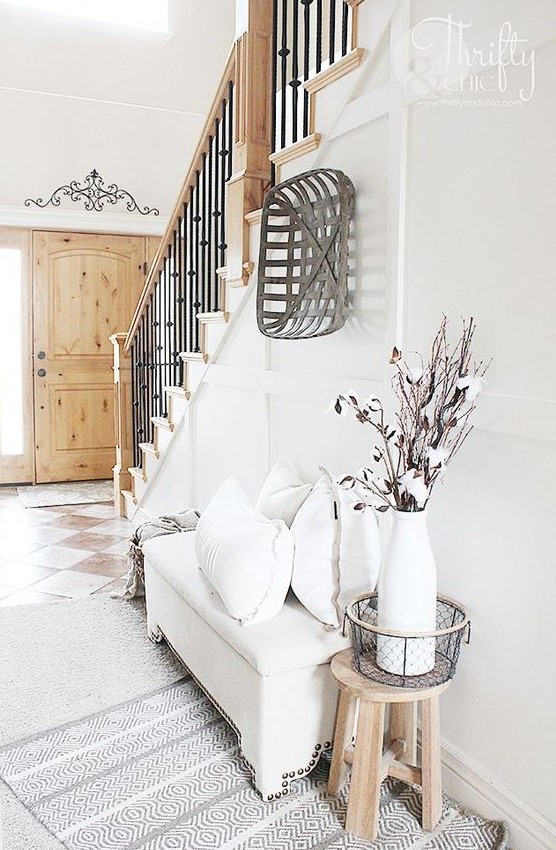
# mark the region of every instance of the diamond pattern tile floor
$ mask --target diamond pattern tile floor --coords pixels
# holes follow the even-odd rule
[[[18,498],[13,488],[0,487],[0,606],[54,602],[66,598],[81,598],[88,595],[123,590],[127,568],[125,555],[128,549],[128,539],[132,532],[131,523],[118,517],[112,504],[73,505],[26,509]]]

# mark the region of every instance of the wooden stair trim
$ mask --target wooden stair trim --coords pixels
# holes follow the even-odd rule
[[[132,502],[132,504],[136,507],[138,503],[137,499],[131,491],[127,490],[123,489],[125,490],[121,490],[121,494],[125,500]]]
[[[167,418],[163,417],[151,417],[151,421],[155,427],[171,432],[173,432],[175,428],[174,424],[170,422]]]
[[[167,395],[172,396],[186,400],[190,400],[191,396],[191,392],[184,387],[174,386],[167,386],[163,389]]]
[[[160,457],[160,452],[156,448],[153,443],[139,443],[139,448],[144,454],[148,454],[154,457],[158,460]]]
[[[363,60],[365,53],[364,48],[356,48],[349,53],[303,83],[303,88],[311,95],[315,94],[353,70],[360,66]]]
[[[180,352],[179,357],[185,362],[195,362],[207,364],[208,363],[209,355],[203,352]]]
[[[128,471],[132,477],[132,478],[137,479],[145,483],[147,479],[143,470],[139,467],[128,467]]]
[[[245,215],[245,221],[251,226],[260,225],[262,218],[262,214],[263,210],[260,208],[249,213]]]
[[[311,152],[319,147],[321,140],[321,134],[317,133],[312,133],[303,139],[280,150],[270,155],[269,160],[278,168],[291,161],[299,157]]]
[[[229,312],[223,311],[214,311],[216,312],[200,313],[197,314],[197,318],[201,324],[219,324],[228,323],[230,316]]]

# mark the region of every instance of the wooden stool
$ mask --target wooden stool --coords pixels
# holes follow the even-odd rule
[[[383,685],[362,676],[354,670],[352,649],[348,649],[336,654],[331,663],[331,669],[341,691],[335,731],[334,744],[328,788],[330,794],[336,795],[343,786],[349,764],[353,764],[345,829],[366,840],[372,841],[376,838],[378,830],[380,785],[387,776],[422,785],[422,825],[424,830],[431,831],[438,823],[442,811],[439,712],[439,695],[450,685],[450,680],[437,686],[420,690]],[[421,768],[416,767],[417,755],[416,738],[417,704],[422,703]],[[385,706],[391,704],[391,711],[387,751],[383,752]],[[354,747],[352,743],[357,703],[359,711]]]

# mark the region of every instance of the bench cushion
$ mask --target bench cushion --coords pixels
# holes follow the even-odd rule
[[[282,609],[275,617],[264,622],[243,626],[228,614],[218,595],[198,567],[195,551],[195,534],[188,532],[154,538],[144,544],[145,570],[155,569],[182,599],[190,606],[240,655],[261,675],[268,676],[328,663],[334,654],[349,645],[349,640],[342,637],[340,632],[328,629],[308,612],[290,592]]]

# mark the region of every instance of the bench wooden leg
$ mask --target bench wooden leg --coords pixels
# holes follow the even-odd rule
[[[439,822],[442,810],[441,774],[439,697],[435,696],[422,702],[422,823],[424,831],[432,831]]]
[[[378,831],[380,791],[382,779],[382,758],[385,704],[362,701],[360,703],[351,781],[346,821],[346,830],[366,840],[372,841],[376,838]]]
[[[391,742],[399,739],[403,739],[406,745],[405,752],[399,760],[410,765],[417,765],[417,701],[408,703],[395,703],[391,704],[391,708],[389,733]]]
[[[328,793],[332,795],[338,794],[345,782],[348,766],[344,759],[345,748],[351,745],[353,735],[356,698],[345,691],[341,691],[340,696],[334,738],[334,744],[328,783]]]

